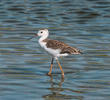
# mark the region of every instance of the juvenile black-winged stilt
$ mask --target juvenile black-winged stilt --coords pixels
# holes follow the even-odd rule
[[[49,33],[48,29],[42,29],[38,31],[38,33],[33,37],[37,36],[41,37],[40,38],[38,41],[41,47],[45,49],[43,50],[46,50],[52,57],[50,68],[50,72],[49,70],[48,75],[51,75],[53,64],[54,59],[56,59],[57,62],[59,67],[60,67],[60,69],[62,73],[62,77],[64,77],[64,72],[61,65],[60,64],[59,59],[58,61],[58,57],[65,56],[67,56],[71,54],[81,54],[80,50],[79,50],[76,48],[72,47],[67,44],[66,44],[63,42],[56,40],[48,39]],[[33,38],[32,36],[31,40]]]

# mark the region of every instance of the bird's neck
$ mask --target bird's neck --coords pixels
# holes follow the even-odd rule
[[[41,37],[40,36],[39,42],[41,42],[49,37],[47,36],[49,35],[45,35]]]

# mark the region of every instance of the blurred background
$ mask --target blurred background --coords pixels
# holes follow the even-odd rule
[[[61,100],[110,100],[110,0],[0,0],[0,100]],[[30,40],[26,40],[33,36],[41,28],[48,28],[50,33],[50,38],[62,41],[66,43],[83,51],[83,55],[74,55],[59,59],[62,65],[65,73],[65,77],[63,80],[61,77],[61,73],[56,62],[54,64],[53,73],[51,77],[50,77],[45,74],[49,72],[50,62],[51,57],[47,53],[42,50],[37,42],[38,38]]]

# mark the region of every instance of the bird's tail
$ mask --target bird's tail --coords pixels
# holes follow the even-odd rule
[[[75,54],[82,54],[84,53],[80,50],[78,49],[77,48],[75,52],[72,53]]]

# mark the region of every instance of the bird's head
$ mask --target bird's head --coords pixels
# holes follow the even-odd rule
[[[42,29],[38,31],[37,36],[41,36],[40,37],[44,36],[48,36],[49,34],[48,29]]]
[[[30,38],[29,39],[29,40],[38,36],[40,37],[47,38],[49,34],[49,33],[48,29],[40,29],[37,34],[34,34],[36,35]]]

